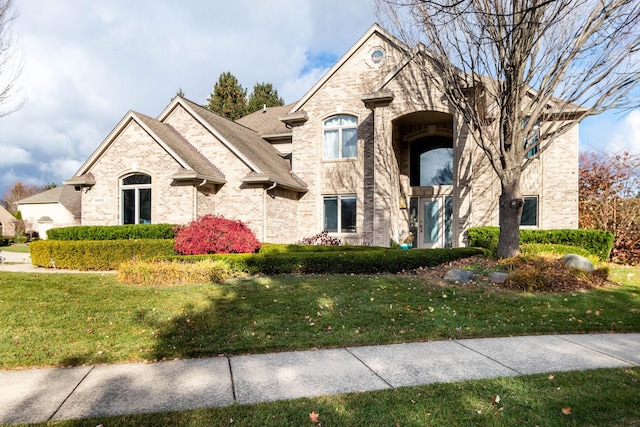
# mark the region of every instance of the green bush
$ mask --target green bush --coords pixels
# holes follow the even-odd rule
[[[233,271],[253,274],[260,273],[268,275],[297,273],[298,274],[372,274],[388,272],[392,273],[424,267],[431,267],[458,259],[480,254],[484,254],[482,250],[475,248],[458,248],[454,249],[417,249],[405,251],[393,250],[352,250],[312,252],[269,253],[247,254],[212,255],[171,257],[189,262],[209,258],[224,260],[229,264]]]
[[[614,235],[607,231],[588,229],[529,230],[523,228],[520,232],[520,244],[549,244],[575,246],[583,248],[602,260],[608,259],[612,249],[614,240]],[[497,252],[499,233],[499,227],[473,227],[468,230],[468,245],[471,247],[482,247],[488,249],[495,255]]]
[[[76,226],[51,229],[47,231],[47,236],[49,240],[77,241],[84,240],[115,240],[138,239],[174,239],[174,225],[168,224],[128,224],[130,225],[108,226]]]
[[[12,238],[8,237],[0,237],[0,246],[8,246],[12,244],[13,240]]]
[[[582,247],[556,244],[545,244],[532,243],[528,244],[522,244],[520,249],[523,256],[540,256],[549,255],[556,258],[560,258],[568,254],[576,254],[589,259],[594,265],[599,261],[598,257]]]
[[[173,247],[173,239],[132,239],[130,240],[92,240],[77,241],[39,240],[31,243],[30,250],[32,264],[43,267],[53,267],[65,269],[90,270],[115,270],[122,262],[133,259],[144,259],[163,258],[175,254]]]
[[[344,251],[342,252],[357,251],[383,250],[387,249],[382,247],[362,246],[339,246],[319,245],[297,244],[278,244],[262,243],[259,250],[259,253],[268,254],[310,252],[327,252]]]

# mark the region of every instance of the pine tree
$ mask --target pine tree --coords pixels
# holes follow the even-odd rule
[[[229,72],[223,72],[214,86],[213,92],[208,99],[208,103],[207,107],[212,111],[230,119],[235,120],[243,116],[245,112],[247,103],[246,91],[239,83],[236,77]]]
[[[264,83],[256,83],[251,94],[250,94],[247,105],[246,114],[250,114],[263,108],[264,104],[268,107],[280,106],[284,105],[283,99],[279,97],[276,89],[274,89],[272,84],[263,82]]]

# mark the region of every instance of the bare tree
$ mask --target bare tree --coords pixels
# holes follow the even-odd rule
[[[17,59],[16,54],[16,44],[10,30],[12,23],[16,16],[13,6],[13,0],[0,0],[0,118],[15,111],[21,107],[23,102],[19,101],[12,104],[12,97],[17,89],[17,80],[21,70],[21,65]]]
[[[379,15],[404,41],[418,46],[424,77],[444,94],[452,108],[467,125],[474,140],[491,164],[501,183],[499,206],[500,237],[498,256],[507,257],[519,254],[519,227],[523,204],[520,182],[523,171],[561,135],[567,132],[584,118],[614,108],[634,108],[639,105],[637,88],[640,77],[640,1],[633,0],[376,0]]]

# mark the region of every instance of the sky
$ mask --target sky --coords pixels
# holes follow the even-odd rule
[[[249,92],[258,81],[272,83],[286,103],[295,102],[377,21],[372,0],[212,0],[192,0],[185,2],[162,0],[115,0],[95,1],[73,0],[16,0],[18,15],[12,26],[22,67],[16,100],[24,100],[23,108],[0,119],[0,192],[15,182],[42,185],[53,182],[59,184],[73,175],[130,109],[156,118],[180,88],[191,101],[205,105],[220,74],[230,71]],[[609,113],[585,120],[580,128],[581,150],[626,150],[640,151],[640,109],[621,116]]]

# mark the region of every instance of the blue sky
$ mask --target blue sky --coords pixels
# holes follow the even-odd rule
[[[250,92],[255,82],[272,82],[287,104],[300,98],[335,60],[345,53],[376,20],[372,0],[334,0],[312,1],[288,0],[235,0],[231,2],[196,0],[182,3],[166,0],[120,0],[98,1],[70,0],[22,0],[17,3],[19,14],[13,28],[18,40],[23,67],[19,97],[25,100],[24,108],[0,120],[0,192],[16,181],[40,185],[69,179],[127,112],[133,110],[156,117],[181,87],[188,99],[204,104],[220,74],[230,70]],[[611,114],[585,120],[580,130],[582,147],[592,149],[617,149],[626,147],[640,152],[640,110],[619,119]]]

